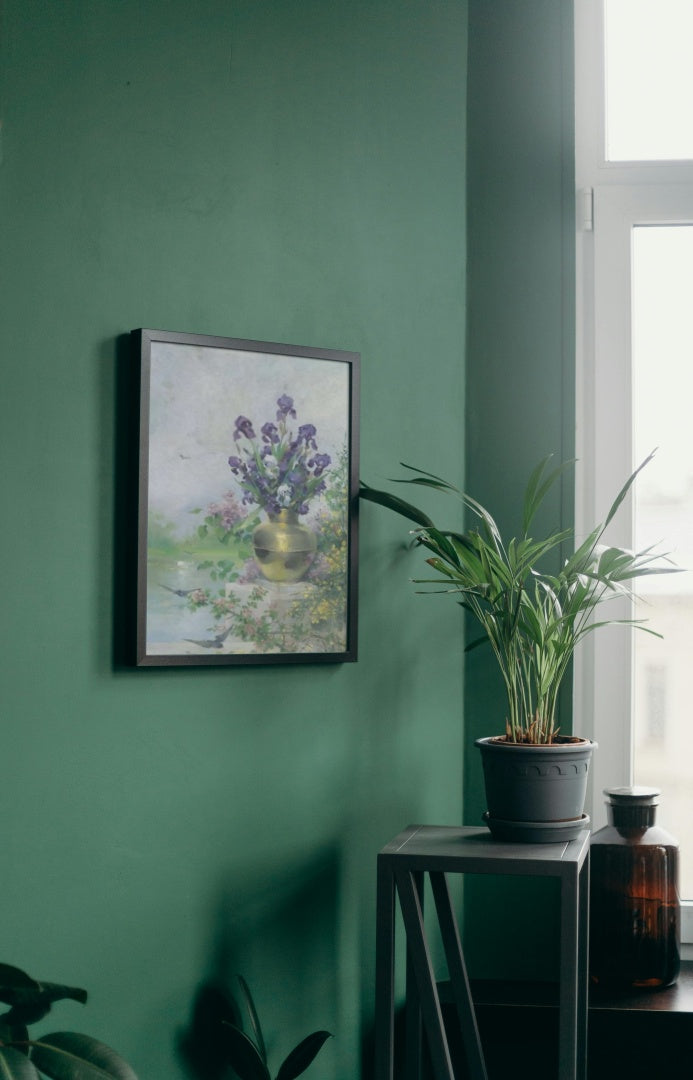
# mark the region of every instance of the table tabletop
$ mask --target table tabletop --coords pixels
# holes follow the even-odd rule
[[[586,827],[574,840],[543,844],[512,843],[495,840],[486,827],[410,825],[382,848],[380,855],[404,861],[412,869],[478,873],[562,876],[581,869],[589,848],[590,831]]]

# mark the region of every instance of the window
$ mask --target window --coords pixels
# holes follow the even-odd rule
[[[671,551],[677,565],[693,567],[693,212],[693,70],[685,47],[693,30],[692,0],[576,0],[576,162],[578,206],[577,478],[576,529],[579,538],[604,514],[628,474],[656,446],[656,456],[637,482],[633,498],[614,522],[612,541],[640,548],[652,543]],[[693,572],[653,579],[638,591],[644,601],[634,613],[665,638],[615,627],[599,631],[576,661],[575,712],[581,730],[591,721],[600,748],[594,758],[591,815],[595,828],[604,823],[603,787],[635,782],[662,788],[661,824],[679,837],[682,847],[682,894],[691,901],[684,912],[683,939],[693,943],[693,773],[685,773],[683,747],[693,743],[690,703],[693,686]],[[617,614],[627,618],[632,614],[626,603]]]
[[[605,138],[605,158],[609,161],[661,161],[693,158],[693,129],[690,118],[693,101],[693,68],[690,62],[690,43],[693,36],[693,6],[689,0],[607,0],[604,6]]]

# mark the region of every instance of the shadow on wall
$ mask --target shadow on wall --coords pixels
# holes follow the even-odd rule
[[[249,1033],[248,1021],[239,1014],[238,974],[242,976],[250,988],[262,1026],[270,1072],[273,1077],[285,1057],[309,1033],[322,1028],[338,1035],[339,913],[340,852],[337,847],[328,847],[300,866],[259,868],[242,875],[242,881],[225,883],[220,891],[209,968],[193,991],[190,1019],[178,1039],[177,1052],[191,1080],[216,1080],[235,1075],[228,1065],[228,1048],[221,1019],[230,1019]],[[330,1040],[320,1055],[323,1076],[333,1075],[330,1059],[334,1040]]]

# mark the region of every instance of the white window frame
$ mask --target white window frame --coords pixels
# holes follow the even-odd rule
[[[605,515],[614,496],[632,469],[632,398],[630,322],[630,273],[633,224],[677,224],[693,222],[693,162],[611,162],[605,161],[603,25],[603,0],[575,0],[576,148],[577,235],[576,250],[577,307],[576,312],[576,538],[580,539]],[[632,783],[633,743],[632,718],[632,632],[617,627],[598,630],[576,656],[574,687],[574,729],[595,738],[599,745],[593,759],[591,785],[587,807],[594,829],[606,821],[602,792],[605,787]],[[613,523],[610,540],[630,547],[633,539],[632,502],[625,502]],[[693,899],[682,904],[682,941],[693,943]],[[693,944],[685,951],[693,957]]]

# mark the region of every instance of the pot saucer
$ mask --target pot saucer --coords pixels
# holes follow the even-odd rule
[[[491,817],[487,810],[482,814],[482,819],[489,829],[494,839],[506,842],[537,843],[559,843],[574,839],[589,825],[590,821],[589,815],[583,813],[579,818],[549,822],[536,822],[508,821]]]

